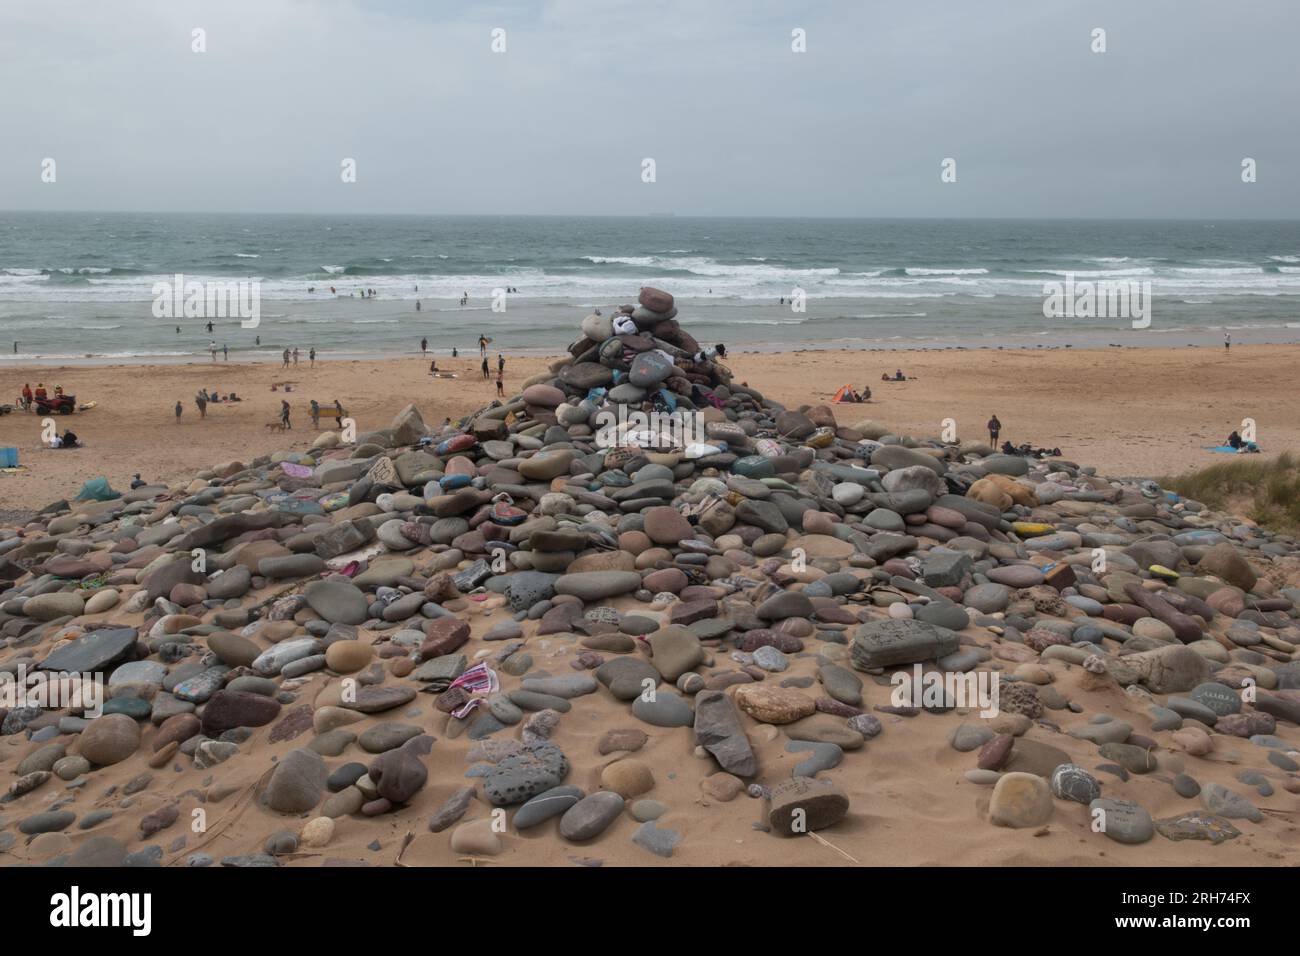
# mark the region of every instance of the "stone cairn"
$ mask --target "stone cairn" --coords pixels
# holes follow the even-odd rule
[[[222,464],[177,487],[145,486],[110,501],[51,505],[25,528],[0,531],[0,672],[105,674],[104,716],[87,717],[77,703],[0,708],[9,796],[0,845],[66,831],[79,836],[56,860],[78,864],[213,863],[181,835],[160,843],[194,795],[148,769],[200,770],[210,815],[220,816],[222,763],[254,760],[252,742],[302,741],[266,769],[257,797],[264,812],[312,818],[222,863],[266,866],[300,845],[328,846],[338,818],[400,813],[427,784],[431,767],[459,787],[428,819],[458,853],[496,855],[505,843],[482,811],[506,806],[515,832],[558,817],[558,840],[591,841],[628,815],[636,846],[670,857],[682,834],[656,822],[655,780],[676,770],[635,756],[651,734],[682,734],[712,766],[700,785],[718,804],[748,793],[772,839],[835,827],[850,811],[850,794],[828,773],[845,759],[866,780],[871,740],[904,720],[943,721],[951,747],[971,754],[970,785],[992,787],[985,825],[1029,827],[1102,809],[1107,839],[1233,839],[1242,820],[1267,827],[1254,798],[1296,792],[1300,676],[1296,542],[1137,481],[1108,480],[1065,460],[1034,461],[981,446],[901,437],[870,421],[841,426],[828,405],[787,409],[733,380],[724,360],[680,328],[671,294],[646,287],[637,305],[588,316],[568,354],[506,403],[495,402],[452,427],[428,429],[414,405],[349,448],[328,432],[309,450]],[[590,792],[568,781],[571,756],[552,740],[575,699],[604,694],[628,716],[599,741],[600,786]],[[94,830],[117,810],[89,807],[98,770],[127,760],[141,768],[131,785],[151,796],[136,847]],[[1132,777],[1160,770],[1188,806],[1162,821],[1125,796]],[[991,716],[948,686],[917,696],[926,674],[982,676],[999,697]],[[1248,742],[1233,789],[1193,775],[1228,737]],[[649,411],[699,415],[693,440],[632,419]],[[467,774],[436,759],[436,735],[473,739]],[[778,741],[797,758],[778,769],[759,760],[760,742]],[[1072,692],[1123,713],[1087,712]]]

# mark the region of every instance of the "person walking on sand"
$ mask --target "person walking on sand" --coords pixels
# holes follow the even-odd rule
[[[314,398],[310,402],[310,417],[312,421],[313,428],[317,430],[320,428],[319,421],[321,410],[318,403]]]
[[[228,344],[223,344],[222,348],[224,360],[228,363]]]
[[[427,338],[422,337],[420,344],[422,355],[427,353]]]
[[[316,358],[316,351],[313,346],[309,351],[309,356],[310,366],[313,370]]]
[[[488,341],[484,334],[481,333],[478,342],[481,355],[486,356],[486,348]]]
[[[174,408],[175,420],[178,424],[181,418],[183,410],[183,406],[181,401],[177,400]]]
[[[337,398],[334,402],[336,423],[337,427],[342,428],[342,423],[343,419],[347,414]]]
[[[498,397],[504,397],[503,372],[499,370],[497,374],[496,383],[496,392]]]
[[[490,380],[490,373],[488,360],[485,355],[482,360],[481,368],[484,382]]]
[[[1230,332],[1225,331],[1225,335],[1224,342],[1225,352],[1230,350],[1230,346],[1231,342]]]
[[[996,450],[998,446],[998,440],[1001,428],[1001,424],[996,415],[993,415],[987,423],[988,432],[990,437],[990,445]]]
[[[282,353],[282,368],[288,368],[290,360],[290,350],[287,348],[285,348]]]
[[[299,347],[294,347],[292,354],[293,364],[295,367],[299,365],[300,357]]]
[[[280,421],[287,430],[292,430],[290,419],[290,407],[288,401],[282,398],[280,414]]]
[[[195,397],[195,403],[199,411],[201,420],[206,419],[207,395],[202,391]]]
[[[211,340],[209,347],[212,362],[215,363],[216,359],[217,346],[215,340]]]
[[[498,353],[497,362],[497,367],[499,373],[504,371],[505,363],[504,356],[500,353]]]

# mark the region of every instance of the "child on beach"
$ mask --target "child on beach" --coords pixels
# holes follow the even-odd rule
[[[310,402],[310,415],[313,427],[319,431],[319,427],[320,407],[318,403],[314,398]]]
[[[990,445],[994,448],[998,448],[998,440],[1000,432],[1001,424],[996,415],[993,415],[987,424],[990,440]]]

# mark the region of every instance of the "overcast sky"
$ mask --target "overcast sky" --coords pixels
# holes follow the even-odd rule
[[[408,0],[9,0],[0,7],[0,209],[276,212],[856,216],[1300,217],[1299,3],[1294,0],[805,0],[555,0],[531,2]],[[956,159],[957,183],[940,182],[941,161]],[[340,182],[343,159],[356,159],[357,183]],[[1244,157],[1257,160],[1258,182],[1242,183]],[[1105,28],[1107,52],[1092,53],[1092,30]],[[194,29],[206,30],[207,53],[191,52]],[[505,29],[506,52],[491,52],[493,28]],[[790,50],[795,28],[806,31],[807,53]],[[40,181],[45,158],[55,159],[57,182]],[[645,158],[655,160],[657,182],[641,182]]]

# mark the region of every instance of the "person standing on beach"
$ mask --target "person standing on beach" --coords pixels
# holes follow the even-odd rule
[[[496,381],[496,392],[498,397],[504,397],[503,370],[498,370]]]
[[[216,361],[216,356],[217,348],[215,340],[211,340],[209,347],[211,355],[211,359],[214,364]]]
[[[195,401],[196,405],[199,411],[201,420],[206,419],[207,395],[202,391],[196,396]]]
[[[500,353],[498,353],[497,362],[497,368],[499,373],[504,372],[505,363],[504,356]]]
[[[292,430],[290,419],[290,407],[288,401],[282,399],[280,414],[280,421],[287,430]]]
[[[310,367],[314,369],[314,365],[316,358],[316,351],[313,346],[309,351],[309,355]]]
[[[292,354],[293,364],[295,367],[299,365],[300,355],[298,347],[294,347]]]
[[[310,415],[314,429],[319,430],[320,407],[318,403],[314,398],[310,402]]]
[[[1226,351],[1230,350],[1230,332],[1225,332],[1224,346]]]
[[[342,428],[342,421],[346,414],[344,409],[337,398],[334,402],[336,423],[337,427]]]
[[[478,342],[481,355],[486,356],[486,346],[488,342],[487,338],[481,332]]]
[[[290,350],[286,347],[282,353],[282,368],[288,368],[290,360]]]
[[[420,345],[422,354],[427,354],[427,338],[422,337]]]
[[[224,360],[228,362],[228,344],[223,344],[222,348]]]
[[[484,355],[481,366],[483,378],[486,381],[490,379],[490,373],[488,360],[485,354]]]
[[[993,415],[987,424],[991,446],[996,450],[998,446],[998,440],[1000,432],[1001,424],[996,415]]]
[[[175,420],[178,424],[181,418],[183,410],[183,406],[181,401],[177,400],[174,408]]]

